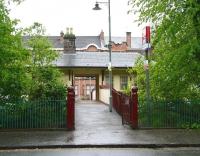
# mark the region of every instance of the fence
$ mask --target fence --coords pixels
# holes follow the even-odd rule
[[[131,125],[132,128],[138,128],[138,110],[137,105],[138,107],[137,92],[137,88],[132,88],[132,90],[130,96],[126,95],[121,92],[119,92],[114,89],[112,91],[113,103],[113,107],[116,111],[122,118],[122,124],[127,124]]]
[[[0,128],[3,129],[14,129],[23,128],[21,129],[30,128],[44,129],[55,128],[66,128],[66,99],[61,98],[63,99],[42,99],[33,101],[19,100],[8,100],[0,101]]]
[[[122,93],[117,91],[114,89],[112,89],[112,99],[113,97],[112,101],[113,105],[112,103],[113,107],[119,115],[122,115],[122,104],[123,106],[122,101],[123,103],[122,98]]]
[[[139,100],[139,127],[148,128],[200,128],[200,100],[174,100],[166,101],[156,100],[152,100],[148,105],[147,102]]]
[[[200,128],[200,100],[151,100],[149,104],[145,101],[139,100],[139,104],[138,105],[137,88],[133,88],[130,96],[128,96],[124,94],[113,89],[112,93],[113,99],[113,107],[116,111],[118,114],[122,116],[122,124],[128,124],[132,126],[130,127],[137,128],[192,128]]]

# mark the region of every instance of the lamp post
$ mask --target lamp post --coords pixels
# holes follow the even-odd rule
[[[96,2],[95,7],[94,6],[93,10],[101,10],[101,7],[100,9],[99,4],[108,4],[108,15],[109,31],[109,42],[108,46],[109,52],[109,62],[108,66],[109,74],[109,88],[110,92],[109,101],[109,111],[112,112],[112,70],[111,55],[112,50],[111,47],[112,49],[111,38],[111,19],[110,4],[110,0],[107,1],[109,2]]]

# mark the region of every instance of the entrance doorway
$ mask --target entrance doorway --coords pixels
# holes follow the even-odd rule
[[[97,99],[96,86],[97,82],[96,84],[96,77],[94,76],[75,76],[74,80],[74,84],[75,92],[76,99],[85,100],[95,100]]]

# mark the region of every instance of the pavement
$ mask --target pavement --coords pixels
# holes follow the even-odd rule
[[[110,147],[115,148],[119,147],[132,148],[150,148],[173,147],[200,147],[200,130],[176,129],[142,129],[134,130],[127,126],[123,126],[121,123],[121,117],[115,112],[109,112],[108,106],[104,104],[96,102],[84,101],[86,102],[76,102],[76,122],[74,131],[56,130],[24,130],[0,131],[0,149],[31,149],[40,148],[38,149],[47,148],[89,148],[93,147],[97,148],[100,147],[105,148]]]

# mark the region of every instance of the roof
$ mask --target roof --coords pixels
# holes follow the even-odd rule
[[[100,47],[101,49],[101,44],[100,37],[98,36],[76,36],[76,38],[75,42],[76,48],[84,48],[91,44],[97,45],[99,49]],[[62,41],[60,36],[47,36],[47,37],[52,44],[53,46],[53,48],[61,48],[65,47],[63,45],[63,41]],[[30,36],[24,36],[23,39],[24,42],[28,42],[26,41],[30,39]]]
[[[85,47],[90,44],[94,44],[98,46],[100,49],[101,47],[101,42],[99,36],[76,36],[76,38],[75,42],[76,48],[81,48]]]
[[[64,47],[63,44],[60,39],[60,36],[45,36],[49,39],[50,43],[52,43],[53,48],[63,48]],[[23,36],[23,42],[26,43],[31,37],[32,36]]]
[[[108,67],[109,57],[109,52],[75,52],[77,53],[61,54],[61,55],[59,59],[56,59],[58,60],[54,62],[57,67],[75,67],[73,68],[82,67],[91,67],[102,68],[106,68]],[[117,52],[112,52],[111,59],[112,57],[112,67],[119,68],[123,68],[135,66],[134,65],[137,59],[138,58],[143,55],[136,53],[130,53],[126,52],[121,53]]]
[[[76,36],[76,38],[75,42],[76,48],[87,48],[87,46],[93,44],[97,46],[97,48],[102,48],[102,46],[101,41],[99,36]],[[63,41],[60,36],[47,36],[47,37],[52,44],[53,46],[53,48],[63,48]],[[142,49],[142,38],[140,37],[132,37],[131,46],[132,49]],[[114,37],[114,36],[111,38],[114,43],[121,43],[126,41],[126,37]],[[28,39],[29,41],[30,36],[24,36],[23,38],[23,42],[27,42]],[[108,41],[108,37],[105,37],[105,42],[107,45]]]

